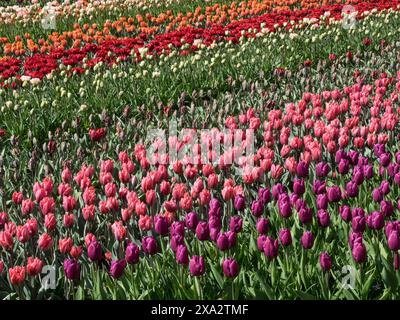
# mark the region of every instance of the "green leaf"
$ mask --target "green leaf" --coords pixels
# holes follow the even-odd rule
[[[211,265],[211,269],[214,276],[220,288],[223,289],[224,285],[224,280],[217,270],[216,269],[214,265]]]
[[[77,300],[84,300],[84,291],[82,287],[83,286],[79,286],[75,294],[75,295],[74,299]]]
[[[395,291],[398,285],[396,276],[395,275],[393,271],[388,269],[389,268],[383,268],[381,272],[382,279],[384,283],[387,288],[391,288],[394,292]]]
[[[255,275],[257,278],[260,284],[262,289],[263,289],[265,294],[266,294],[268,298],[272,300],[274,299],[274,295],[272,290],[265,282],[259,272],[256,272]]]
[[[197,298],[200,299],[202,298],[201,290],[199,281],[198,277],[195,277],[194,279],[195,287],[197,294]]]
[[[383,259],[387,260],[388,258],[388,253],[387,249],[385,249],[382,243],[379,243],[380,253]]]
[[[309,293],[301,291],[299,291],[297,292],[299,297],[303,300],[316,300],[316,297]]]
[[[362,288],[362,298],[365,299],[368,297],[368,294],[375,278],[375,268],[374,270],[371,274],[367,279],[364,284]]]
[[[149,294],[149,290],[146,290],[142,292],[142,293],[138,298],[138,300],[142,300]]]

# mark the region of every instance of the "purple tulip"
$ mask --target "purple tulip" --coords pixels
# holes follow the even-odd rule
[[[302,236],[301,239],[301,243],[304,249],[309,250],[307,249],[311,249],[314,243],[314,237],[311,231],[305,231]]]
[[[208,221],[208,225],[210,229],[221,229],[222,223],[221,218],[216,216],[211,216]]]
[[[384,216],[381,212],[373,211],[367,218],[367,224],[370,229],[379,230],[383,228],[384,226]]]
[[[186,227],[191,230],[195,230],[197,226],[198,222],[198,218],[196,213],[192,212],[191,212],[186,215],[185,220]]]
[[[365,230],[366,224],[366,220],[364,216],[356,216],[352,218],[352,229],[354,232],[361,233]]]
[[[101,244],[96,241],[91,241],[87,249],[89,259],[93,261],[98,261],[102,260],[102,248]]]
[[[358,196],[358,192],[359,192],[357,183],[353,182],[355,181],[351,181],[346,184],[346,192],[347,194],[350,198],[354,198]]]
[[[362,243],[363,240],[362,233],[355,232],[351,231],[349,235],[349,245],[351,249],[353,249],[356,243]]]
[[[295,206],[295,205],[297,201],[298,200],[300,199],[298,195],[296,193],[292,193],[289,197],[290,202],[291,206]]]
[[[378,168],[379,177],[380,176],[384,176],[385,174],[385,168],[381,166]]]
[[[257,217],[261,216],[263,213],[263,207],[264,207],[261,201],[257,200],[254,200],[252,203],[251,207],[251,211],[254,216]]]
[[[350,168],[350,165],[348,160],[346,159],[341,159],[338,166],[338,172],[343,175],[348,173]]]
[[[367,256],[366,249],[363,243],[357,243],[359,242],[355,243],[352,249],[352,254],[353,258],[357,263],[361,263],[365,261]]]
[[[178,246],[184,244],[184,236],[183,236],[179,234],[175,234],[170,237],[170,246],[173,251],[176,252]]]
[[[216,244],[218,249],[222,251],[225,251],[229,249],[229,241],[227,235],[224,233],[220,233],[217,237],[217,239]]]
[[[331,202],[339,202],[341,199],[341,191],[339,187],[337,186],[333,186],[328,188],[327,189],[328,201]]]
[[[208,212],[209,217],[221,217],[222,213],[222,211],[221,207],[210,207],[209,211]]]
[[[372,178],[374,173],[374,170],[372,165],[365,165],[363,168],[363,172],[364,178],[368,180]]]
[[[196,234],[197,238],[201,241],[204,241],[209,239],[209,232],[210,234],[209,228],[207,223],[203,221],[200,221],[197,225],[196,230]]]
[[[379,158],[381,155],[382,154],[386,152],[385,147],[385,145],[383,144],[375,144],[374,147],[374,152],[375,156]]]
[[[325,177],[329,174],[330,170],[330,167],[328,163],[324,162],[319,162],[316,166],[316,175],[321,178],[324,177]]]
[[[185,229],[185,225],[183,221],[177,221],[173,223],[172,222],[170,229],[170,234],[173,235],[178,234],[182,236],[184,236]]]
[[[293,190],[297,195],[302,196],[305,192],[305,184],[303,179],[297,179],[297,177],[294,181],[293,186]]]
[[[306,202],[302,199],[298,199],[295,204],[295,208],[298,213],[302,208],[308,207],[307,206]]]
[[[394,177],[397,172],[398,174],[399,169],[399,165],[395,163],[390,163],[387,168],[388,175],[392,178]]]
[[[383,199],[383,195],[380,188],[375,188],[372,193],[372,195],[373,201],[378,202],[382,201]]]
[[[360,155],[357,163],[357,166],[362,167],[368,164],[368,160],[369,161],[367,157],[361,156]]]
[[[313,213],[311,209],[305,206],[299,210],[299,217],[300,221],[304,224],[310,223],[312,219]]]
[[[331,269],[332,265],[332,260],[328,253],[326,252],[322,252],[320,255],[320,260],[319,258],[320,264],[320,265],[323,271],[329,271]]]
[[[154,218],[154,228],[157,234],[162,235],[166,235],[168,232],[168,223],[166,217],[160,215],[156,215]]]
[[[242,231],[243,219],[239,216],[232,216],[230,219],[230,224],[229,222],[230,230],[236,233],[238,233]]]
[[[281,193],[285,193],[286,192],[286,188],[280,183],[277,184],[272,187],[272,195],[275,200],[278,200],[278,198]]]
[[[389,164],[391,160],[391,156],[390,153],[383,153],[379,156],[379,161],[380,163],[383,167],[387,167]]]
[[[390,190],[390,186],[389,182],[385,180],[384,182],[383,180],[380,186],[380,189],[383,195],[385,195],[389,194]]]
[[[399,232],[400,230],[400,221],[388,221],[385,228],[385,234],[387,239],[392,231],[396,231]]]
[[[399,232],[396,230],[394,230],[390,232],[388,239],[388,246],[390,250],[394,251],[398,251],[400,249],[400,245]]]
[[[317,195],[326,193],[326,182],[324,181],[319,180],[315,180],[313,183],[313,193]]]
[[[116,279],[120,278],[123,274],[126,266],[126,262],[123,258],[123,260],[114,260],[111,262],[110,271],[111,276]]]
[[[226,277],[232,278],[236,277],[239,273],[239,268],[238,263],[233,259],[229,258],[224,260],[222,266],[223,272]]]
[[[316,199],[317,209],[327,209],[328,207],[328,196],[325,194],[318,194]]]
[[[212,209],[220,209],[221,207],[221,205],[218,199],[216,198],[212,198],[209,203],[209,207]]]
[[[238,211],[243,211],[245,207],[245,199],[243,195],[239,194],[235,196],[234,201],[234,209]]]
[[[342,220],[346,221],[344,222],[349,222],[352,218],[351,210],[349,206],[345,205],[344,205],[340,207],[339,210]]]
[[[364,179],[364,171],[362,167],[355,167],[353,170],[352,181],[356,183],[357,185],[361,185],[363,183]]]
[[[286,200],[282,200],[278,201],[278,207],[280,215],[285,218],[289,218],[291,216],[292,212],[292,210],[289,198],[288,196]]]
[[[221,215],[221,205],[218,199],[216,198],[212,198],[209,203],[209,210],[208,212],[209,216],[215,216],[220,217]]]
[[[221,231],[221,229],[219,228],[210,228],[209,237],[212,241],[216,242],[219,235]]]
[[[324,210],[318,210],[317,215],[318,224],[322,227],[325,228],[329,226],[330,222],[330,217],[328,211]]]
[[[189,262],[189,255],[187,247],[185,245],[181,244],[182,245],[178,245],[176,252],[176,260],[178,264],[187,265]]]
[[[259,234],[265,234],[269,231],[270,223],[268,218],[264,218],[262,217],[258,219],[256,226],[256,228]]]
[[[257,239],[257,246],[259,251],[263,251],[263,247],[265,242],[267,238],[267,236],[265,235],[260,235]]]
[[[79,280],[80,278],[80,265],[76,260],[72,259],[65,259],[64,262],[63,267],[64,265],[64,270],[66,278],[70,280]]]
[[[274,240],[270,237],[267,237],[264,243],[263,248],[264,253],[266,257],[272,260],[273,259],[277,257],[278,253],[278,240]]]
[[[302,177],[307,177],[309,173],[309,167],[308,163],[304,161],[300,161],[297,165],[296,171],[298,176],[304,178]]]
[[[394,177],[394,180],[397,185],[400,186],[400,173],[396,173]]]
[[[292,244],[292,239],[290,229],[281,229],[279,232],[279,239],[282,245],[286,247]]]
[[[270,202],[271,198],[271,193],[269,189],[267,188],[260,188],[258,192],[258,196],[259,200],[261,200],[264,204],[265,205]]]
[[[236,233],[232,231],[227,231],[226,233],[227,239],[228,237],[229,249],[234,247],[236,245],[237,239]]]
[[[380,203],[381,212],[383,213],[385,217],[390,216],[392,216],[394,212],[394,207],[392,202],[388,200],[382,200]]]
[[[347,159],[347,153],[343,150],[338,150],[335,155],[335,162],[337,163],[341,163],[339,162],[343,159]]]
[[[152,255],[156,254],[158,250],[156,241],[154,237],[150,236],[147,236],[142,239],[142,246],[143,252],[147,254]]]
[[[189,268],[191,276],[200,276],[204,274],[205,270],[204,262],[204,258],[201,256],[192,256],[191,260],[190,258]]]
[[[347,155],[348,155],[348,158],[350,162],[353,166],[357,164],[359,159],[359,155],[357,151],[351,150],[353,151],[349,151]]]
[[[400,151],[398,151],[395,155],[396,163],[400,165]]]
[[[365,216],[365,212],[364,209],[357,207],[355,209],[354,207],[352,211],[351,215],[352,213],[352,218],[353,218],[357,216],[358,216],[364,217]]]
[[[130,264],[135,264],[139,262],[139,258],[140,250],[138,246],[135,243],[131,242],[127,245],[125,252],[125,260]]]

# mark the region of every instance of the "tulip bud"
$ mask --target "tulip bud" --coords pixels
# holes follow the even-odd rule
[[[366,249],[363,243],[356,242],[353,247],[352,250],[352,255],[356,263],[361,263],[365,261],[367,256]]]
[[[178,245],[176,252],[176,260],[178,264],[188,265],[187,264],[189,263],[189,255],[187,247],[184,245]]]
[[[400,249],[400,243],[399,232],[396,230],[394,230],[390,232],[388,239],[388,246],[392,251],[396,251]]]
[[[230,219],[230,224],[229,222],[230,230],[231,231],[237,233],[238,233],[242,231],[242,227],[243,221],[241,217],[239,216],[232,216]]]
[[[231,278],[232,278],[236,277],[239,273],[239,268],[238,264],[235,259],[228,258],[223,261],[222,268],[225,276]]]
[[[203,275],[205,271],[204,264],[204,258],[200,256],[192,256],[191,260],[190,258],[189,268],[191,276],[199,276]]]
[[[87,249],[89,259],[93,261],[100,261],[102,258],[102,249],[101,244],[96,241],[92,241],[89,245]]]
[[[245,207],[245,199],[243,195],[236,195],[234,199],[234,206],[235,210],[239,211],[243,211]]]
[[[272,260],[278,256],[278,240],[274,240],[270,237],[266,237],[266,239],[263,245],[263,250],[266,257]]]
[[[322,252],[320,255],[320,265],[323,271],[327,271],[331,269],[332,265],[332,261],[331,258],[327,252]]]
[[[302,236],[301,239],[301,243],[304,249],[309,250],[307,249],[311,249],[314,243],[314,238],[311,232],[309,231],[305,231]]]
[[[111,263],[110,269],[110,273],[112,277],[116,279],[120,278],[123,274],[126,266],[126,261],[124,260],[113,260]]]
[[[269,229],[270,223],[268,218],[263,218],[263,217],[258,219],[256,227],[259,234],[265,234],[267,233]]]
[[[64,262],[64,271],[67,278],[67,279],[72,280],[79,280],[80,278],[80,265],[76,260],[72,259],[65,259]]]
[[[292,239],[290,229],[281,229],[279,232],[279,239],[282,245],[286,247],[292,244]]]

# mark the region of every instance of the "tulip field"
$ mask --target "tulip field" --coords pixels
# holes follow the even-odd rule
[[[12,0],[0,2],[0,298],[7,300],[46,299],[127,299],[132,300],[153,299],[324,299],[400,299],[400,0],[64,0]]]

